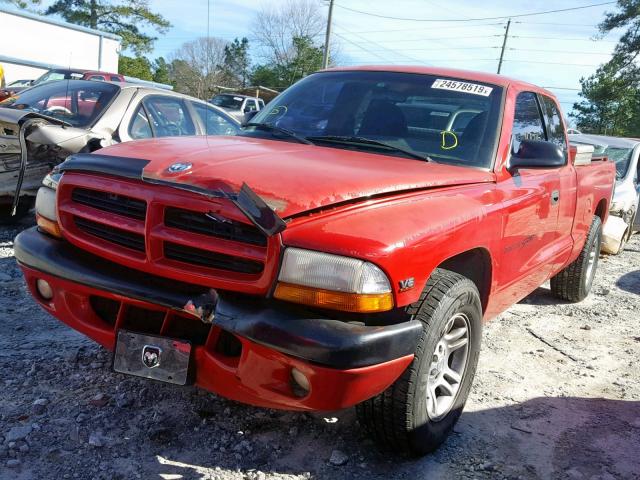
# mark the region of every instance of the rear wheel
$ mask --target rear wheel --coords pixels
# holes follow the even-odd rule
[[[433,451],[446,439],[460,416],[469,393],[476,368],[480,349],[482,321],[482,309],[478,291],[474,283],[462,275],[442,269],[436,269],[427,284],[419,301],[409,307],[407,311],[412,317],[421,321],[424,326],[412,363],[398,380],[380,395],[364,402],[356,407],[359,420],[381,447],[413,455],[420,455]]]
[[[550,279],[551,292],[558,297],[571,302],[578,302],[586,298],[591,289],[597,268],[602,238],[602,223],[599,217],[594,216],[584,245],[580,254],[577,259],[556,275]]]

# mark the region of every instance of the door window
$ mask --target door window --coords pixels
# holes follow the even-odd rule
[[[257,110],[257,106],[255,100],[251,99],[248,99],[245,104],[245,106],[243,110],[244,113],[246,113]]]
[[[207,135],[235,135],[239,129],[237,125],[214,109],[203,104],[193,102],[192,104],[203,124]]]
[[[564,126],[560,114],[559,110],[554,100],[548,97],[541,95],[539,98],[541,99],[541,103],[547,127],[547,139],[561,147],[566,157],[567,149],[566,139]]]
[[[155,136],[160,137],[174,136],[195,135],[195,125],[187,109],[185,103],[180,99],[166,96],[154,95],[146,98],[143,103],[152,125]]]
[[[150,124],[149,120],[142,104],[140,104],[137,109],[131,121],[129,128],[129,134],[132,139],[138,139],[151,138],[153,135]]]
[[[541,114],[535,94],[531,92],[522,92],[517,96],[514,116],[513,133],[513,152],[518,152],[521,140],[546,140],[545,132],[542,120]]]

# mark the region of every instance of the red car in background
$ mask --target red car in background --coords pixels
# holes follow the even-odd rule
[[[51,69],[26,86],[8,86],[4,89],[0,89],[0,102],[15,95],[20,92],[37,85],[53,81],[74,79],[75,80],[90,80],[107,81],[123,83],[126,81],[123,75],[115,73],[91,70],[77,69]]]

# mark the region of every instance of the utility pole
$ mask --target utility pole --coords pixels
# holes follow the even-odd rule
[[[498,68],[497,73],[500,74],[503,61],[504,54],[506,49],[507,40],[508,38],[511,19],[509,19],[507,23],[505,32],[501,51]]]
[[[329,0],[329,5],[328,18],[327,22],[324,49],[322,64],[322,68],[325,69],[328,67],[329,59],[330,37],[331,33],[332,15],[334,3],[334,0]]]

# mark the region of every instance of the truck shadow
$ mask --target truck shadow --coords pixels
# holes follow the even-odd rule
[[[534,291],[526,297],[519,301],[518,304],[523,304],[540,306],[547,305],[562,305],[571,303],[556,297],[551,293],[550,288],[544,286],[540,286]]]
[[[620,277],[616,282],[616,286],[621,289],[627,292],[635,294],[640,295],[640,270],[635,270],[635,271],[627,273]]]
[[[259,478],[257,472],[280,475],[305,475],[309,478],[456,478],[465,473],[477,478],[600,478],[637,478],[637,460],[640,456],[640,402],[570,397],[538,397],[525,402],[497,408],[480,408],[463,414],[451,437],[437,452],[419,459],[409,459],[378,451],[360,430],[352,409],[339,413],[328,423],[320,417],[303,414],[280,413],[260,418],[255,417],[255,409],[239,406],[233,411],[248,420],[248,437],[253,451],[238,456],[232,451],[220,455],[210,451],[215,438],[208,445],[192,444],[188,440],[179,454],[159,455],[154,473],[163,478],[180,475],[184,478],[206,478],[223,468],[243,472],[246,478]],[[336,467],[328,461],[334,448],[346,454],[345,464]]]

